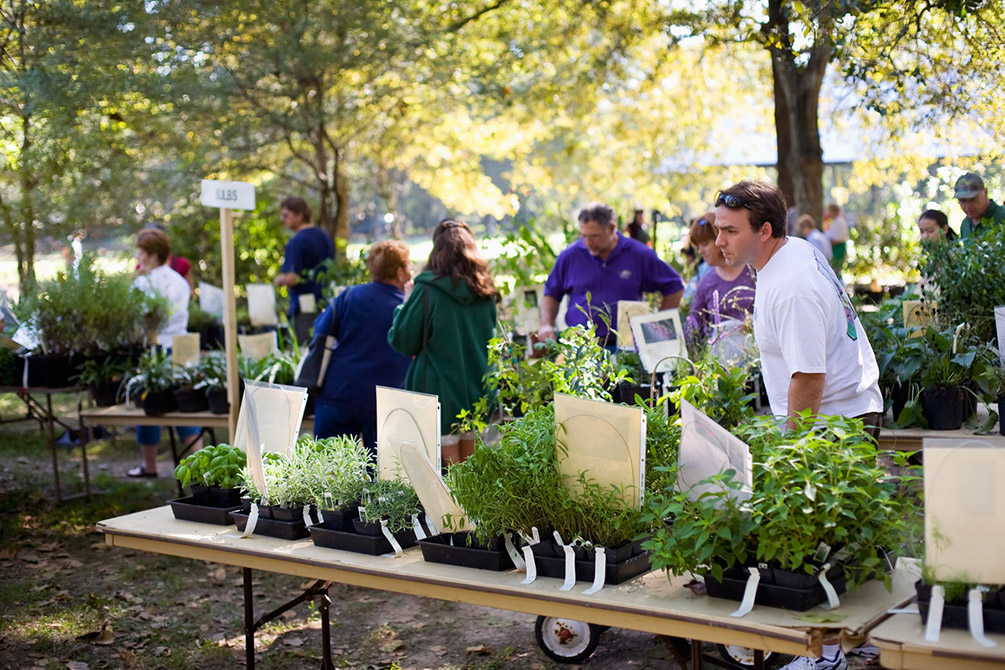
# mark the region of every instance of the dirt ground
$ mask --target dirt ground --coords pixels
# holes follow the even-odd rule
[[[103,493],[55,505],[50,458],[36,423],[8,420],[24,414],[8,397],[0,407],[0,670],[120,668],[211,669],[245,666],[241,574],[237,568],[107,547],[93,526],[96,521],[162,504],[175,493],[168,458],[162,456],[159,479],[134,481],[121,476],[139,457],[131,435],[90,447],[89,452],[94,487]],[[534,639],[535,616],[335,584],[330,590],[334,667],[357,670],[551,670],[558,668],[672,670],[678,667],[660,640],[652,635],[613,627],[603,633],[597,652],[582,666],[557,665],[542,654]],[[300,605],[259,631],[256,643],[257,667],[263,670],[321,667],[321,622],[315,604]],[[272,610],[299,594],[306,584],[295,577],[255,572],[256,616]],[[64,491],[78,487],[79,448],[58,448]],[[853,659],[853,669],[878,668],[874,660]]]

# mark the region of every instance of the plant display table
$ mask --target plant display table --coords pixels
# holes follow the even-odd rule
[[[968,631],[943,628],[938,642],[927,642],[924,638],[924,627],[920,616],[916,613],[903,613],[894,615],[874,629],[869,636],[871,643],[880,649],[880,662],[883,667],[900,670],[1001,670],[1005,665],[1005,635],[988,633],[988,638],[997,643],[998,647],[986,648],[975,642]]]
[[[882,428],[877,445],[881,449],[889,449],[901,451],[921,451],[924,439],[980,440],[999,447],[1005,448],[1005,436],[1000,435],[996,429],[993,434],[979,435],[970,430],[964,429],[945,431],[938,431],[914,427],[902,429],[894,429]]]
[[[134,426],[157,426],[168,427],[173,462],[176,467],[181,458],[185,456],[193,444],[208,430],[215,441],[214,430],[218,428],[225,431],[228,427],[228,414],[216,414],[206,411],[188,413],[172,412],[159,416],[148,416],[140,409],[128,404],[120,404],[110,407],[85,409],[80,412],[81,434],[81,444],[83,450],[88,433],[84,424],[99,425]],[[174,429],[182,426],[199,426],[204,430],[194,439],[178,447]],[[304,417],[300,431],[313,433],[313,417]]]
[[[425,562],[418,547],[407,550],[401,558],[365,555],[315,546],[310,539],[291,541],[263,537],[241,538],[236,529],[176,520],[167,506],[99,522],[97,527],[109,545],[242,567],[244,571],[245,614],[248,668],[254,668],[254,622],[251,570],[256,569],[314,579],[321,583],[334,582],[546,616],[554,616],[693,640],[691,657],[701,658],[697,640],[789,654],[819,656],[823,642],[843,641],[853,645],[864,641],[869,631],[887,616],[886,611],[912,599],[914,576],[895,572],[892,594],[877,582],[869,582],[855,593],[843,595],[840,609],[830,614],[818,609],[804,614],[759,606],[743,618],[730,617],[738,603],[693,594],[678,578],[672,583],[661,573],[653,573],[617,586],[608,586],[592,596],[582,596],[585,583],[569,591],[560,591],[561,579],[541,578],[528,585],[520,584],[525,575],[513,571],[493,572]],[[330,664],[326,642],[323,650]]]
[[[54,413],[51,395],[60,394],[77,393],[77,407],[78,417],[82,415],[82,389],[78,387],[52,388],[9,386],[0,386],[0,393],[13,393],[26,405],[28,418],[36,420],[43,432],[52,457],[53,477],[57,501],[63,501],[59,475],[55,429],[58,425],[69,431],[72,427],[62,422]],[[83,419],[79,421],[81,428],[80,444],[82,460],[84,491],[78,495],[90,496],[89,474],[86,453],[86,442],[83,436]]]

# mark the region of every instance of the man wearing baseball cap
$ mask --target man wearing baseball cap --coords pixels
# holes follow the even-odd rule
[[[984,183],[976,173],[967,173],[960,177],[955,184],[955,196],[966,216],[961,225],[960,234],[964,240],[984,233],[992,227],[1002,224],[1005,220],[1005,206],[999,205],[989,199]]]

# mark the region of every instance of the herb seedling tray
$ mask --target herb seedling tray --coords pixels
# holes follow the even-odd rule
[[[948,628],[969,630],[969,623],[968,605],[964,602],[960,604],[947,602],[943,606],[942,628]],[[983,609],[983,620],[985,633],[1005,633],[1005,609],[993,608],[984,602]],[[927,623],[931,596],[931,586],[922,584],[919,580],[916,584],[919,610],[923,626]]]
[[[650,557],[649,552],[645,551],[618,563],[606,562],[605,575],[605,584],[618,584],[645,573],[651,571]],[[542,556],[535,557],[538,574],[542,576],[564,579],[565,573],[565,559]],[[575,561],[576,581],[593,582],[595,574],[595,562],[592,556],[590,560],[582,561]]]
[[[308,529],[315,545],[323,547],[377,556],[393,552],[393,548],[383,534],[377,536],[360,534],[360,533],[331,530],[318,525],[313,525]],[[415,532],[410,529],[393,534],[402,549],[413,547],[416,543]]]
[[[254,533],[260,535],[289,540],[295,540],[305,538],[310,535],[302,519],[291,521],[285,521],[273,519],[267,519],[259,517]],[[243,532],[247,524],[249,515],[238,512],[232,512],[231,514],[237,526],[238,530]]]
[[[466,538],[470,533],[445,533],[418,541],[425,561],[493,571],[503,571],[514,567],[501,538],[494,538],[487,547],[474,545],[467,547]],[[451,536],[455,544],[451,545]]]
[[[815,576],[769,568],[770,572],[767,581],[762,569],[762,579],[759,583],[754,605],[780,608],[795,611],[806,611],[828,600],[823,588]],[[709,574],[705,574],[705,584],[708,596],[737,601],[742,601],[747,582],[746,577],[734,577],[727,574],[720,583]],[[843,570],[838,567],[828,572],[828,580],[838,594],[845,593],[847,580]]]
[[[173,514],[176,519],[216,525],[230,525],[234,523],[231,517],[231,513],[240,509],[240,505],[219,506],[196,503],[196,496],[189,496],[169,501]]]

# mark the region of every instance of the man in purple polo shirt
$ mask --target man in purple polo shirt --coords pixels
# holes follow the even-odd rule
[[[608,347],[616,344],[604,320],[597,316],[602,313],[608,315],[611,329],[616,329],[617,302],[621,300],[640,300],[644,293],[659,292],[663,297],[660,309],[670,309],[679,305],[683,291],[683,283],[679,274],[659,258],[654,251],[643,244],[619,233],[612,209],[604,204],[592,203],[584,207],[578,215],[580,238],[561,253],[546,283],[541,313],[540,339],[555,338],[555,323],[562,298],[567,294],[571,297],[565,320],[569,326],[584,324],[592,319],[597,324],[597,337]]]

